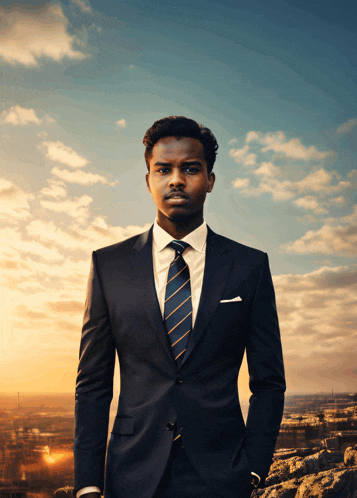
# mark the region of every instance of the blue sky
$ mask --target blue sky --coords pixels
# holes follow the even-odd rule
[[[128,2],[73,0],[65,2],[2,2],[4,28],[0,34],[0,62],[3,99],[0,110],[1,144],[0,167],[2,262],[4,275],[2,291],[4,353],[0,390],[73,391],[83,304],[91,250],[143,231],[155,219],[155,207],[145,185],[142,136],[155,120],[168,115],[186,115],[210,128],[219,142],[215,186],[206,203],[205,216],[213,231],[268,252],[275,283],[285,357],[289,393],[355,389],[357,375],[356,342],[356,178],[357,134],[356,83],[356,5],[349,1],[315,1],[173,2],[132,0]]]

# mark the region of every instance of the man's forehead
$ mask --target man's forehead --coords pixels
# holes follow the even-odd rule
[[[156,143],[153,148],[153,156],[162,155],[186,155],[191,156],[191,155],[204,157],[204,152],[202,143],[197,139],[189,137],[177,137],[172,136],[168,137],[165,137],[159,140]]]

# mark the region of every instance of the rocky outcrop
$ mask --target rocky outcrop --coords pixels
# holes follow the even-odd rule
[[[349,467],[352,466],[357,466],[357,451],[356,447],[347,447],[344,454],[344,464]]]
[[[310,475],[297,479],[290,480],[261,490],[254,491],[252,497],[258,498],[357,498],[357,467],[345,469],[337,468]]]
[[[53,498],[74,498],[74,488],[69,486],[65,486],[67,487],[60,488],[55,491],[53,495]]]
[[[304,458],[300,457],[293,457],[286,460],[275,460],[272,465],[264,489],[254,491],[251,498],[357,498],[357,449],[351,448],[347,448],[344,455],[337,451],[323,450]]]
[[[302,477],[309,474],[316,473],[343,465],[343,456],[340,452],[336,451],[323,450],[307,457],[294,457],[284,460],[275,460],[271,466],[269,475],[266,480],[266,486],[269,486],[289,480],[296,477]]]

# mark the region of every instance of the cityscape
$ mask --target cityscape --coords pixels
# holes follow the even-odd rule
[[[74,418],[74,396],[68,394],[58,395],[42,395],[14,393],[0,395],[0,498],[50,498],[57,489],[73,485],[73,440]],[[283,419],[275,450],[274,461],[296,457],[305,457],[323,450],[344,453],[348,447],[354,447],[357,443],[357,393],[336,393],[331,392],[305,395],[287,395]],[[113,402],[110,418],[110,430],[115,417],[115,402]],[[245,418],[248,406],[247,402],[243,407]]]

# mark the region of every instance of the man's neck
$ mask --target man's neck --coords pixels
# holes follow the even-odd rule
[[[195,230],[200,226],[201,226],[204,221],[203,216],[194,220],[167,220],[169,219],[162,220],[157,217],[157,224],[164,230],[171,235],[174,239],[179,240],[183,239],[187,235]]]

